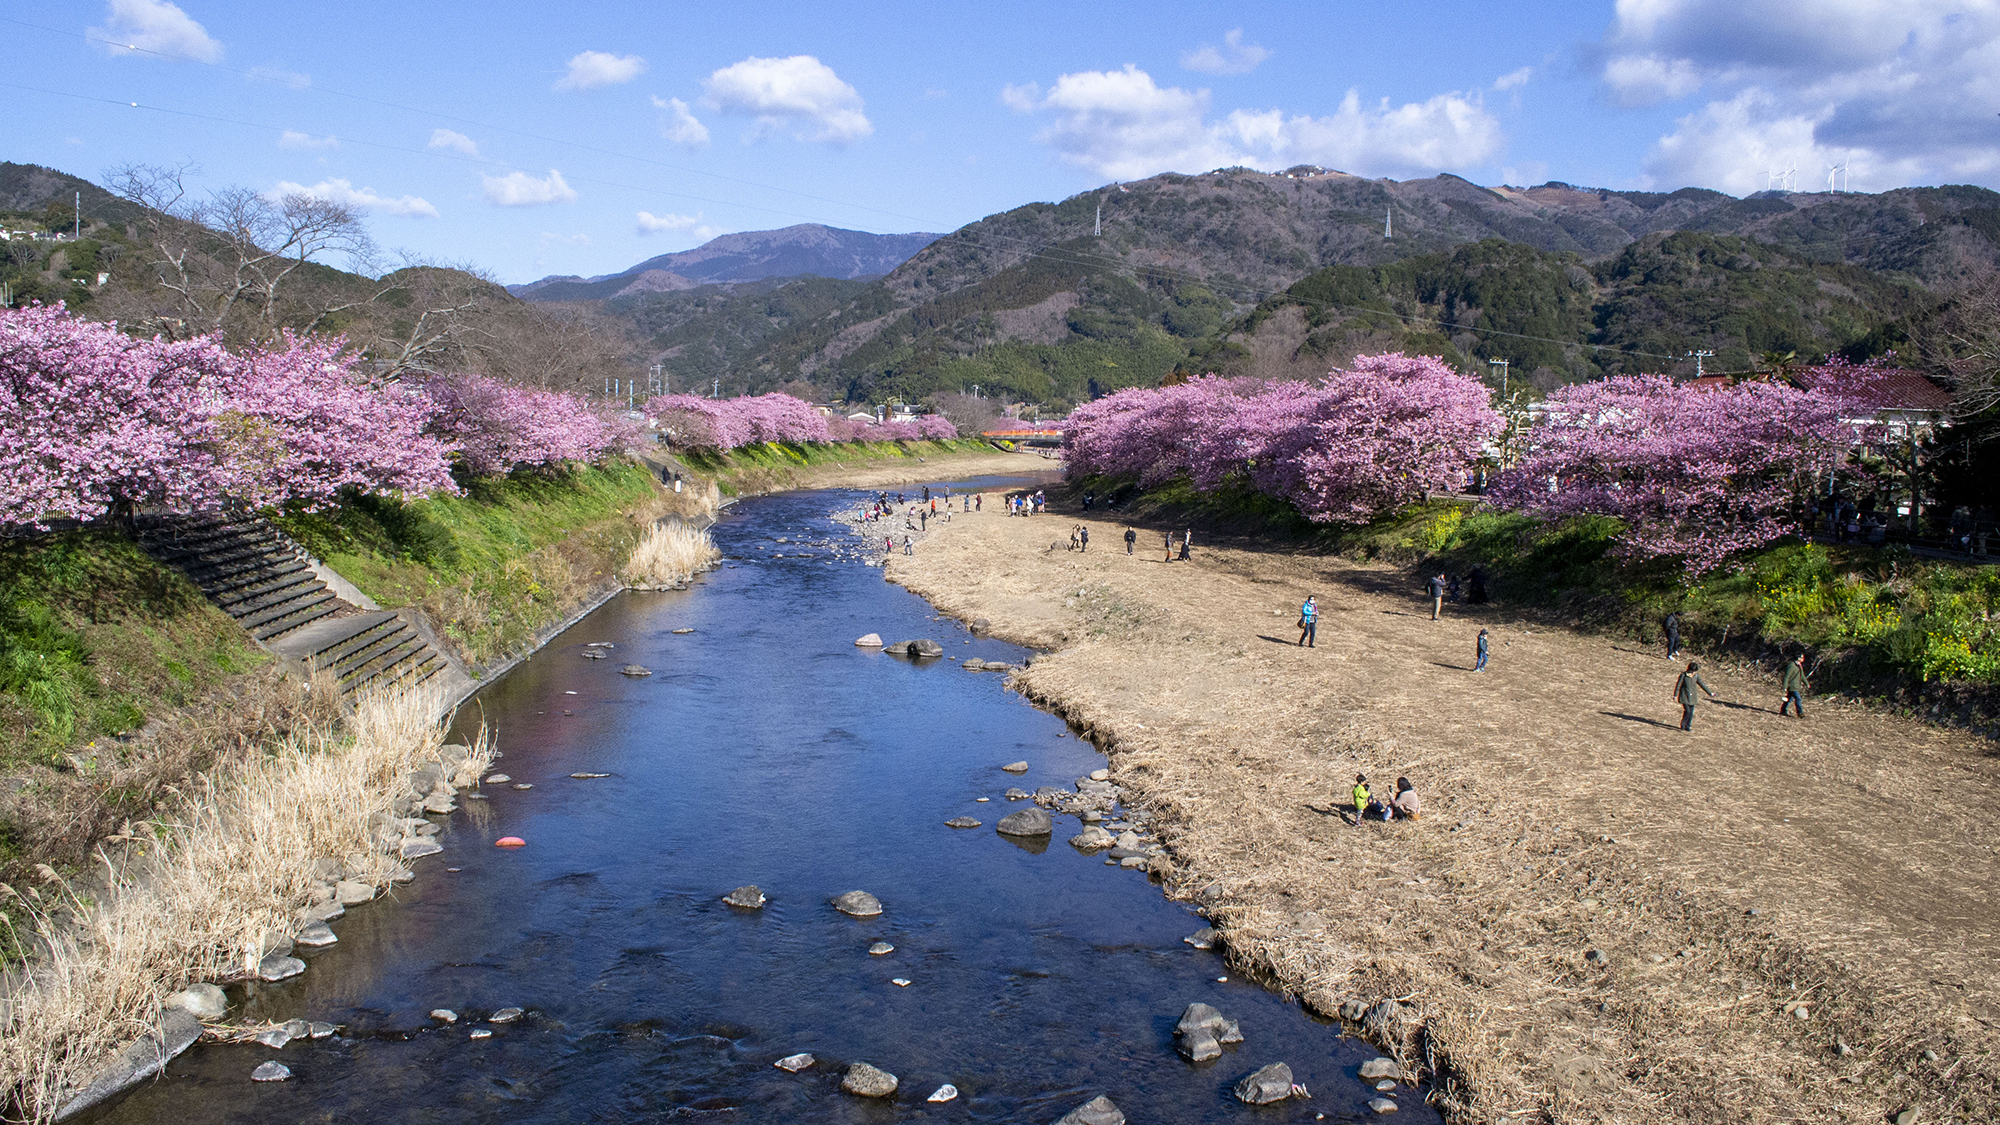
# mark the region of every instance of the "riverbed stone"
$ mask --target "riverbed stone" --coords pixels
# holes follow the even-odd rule
[[[457,806],[453,798],[441,795],[432,795],[423,802],[422,808],[426,813],[438,815],[447,814],[455,810]]]
[[[512,781],[511,775],[504,773],[495,773],[485,778],[485,784],[498,785],[507,783]]]
[[[1219,940],[1220,936],[1213,927],[1205,927],[1182,939],[1187,944],[1198,950],[1212,949]]]
[[[1401,1079],[1403,1070],[1395,1060],[1387,1057],[1378,1057],[1362,1064],[1359,1070],[1359,1076],[1364,1079]]]
[[[653,674],[651,670],[637,663],[623,666],[620,670],[621,674],[635,678],[643,678]]]
[[[1004,771],[1015,773],[1024,773],[1030,768],[1028,761],[1018,761],[999,767]]]
[[[1055,1125],[1125,1125],[1126,1117],[1108,1097],[1101,1095],[1075,1108],[1056,1121]]]
[[[1143,846],[1141,839],[1135,832],[1129,830],[1119,833],[1117,839],[1117,846],[1123,848],[1136,851]]]
[[[1088,776],[1089,780],[1100,782],[1108,781],[1110,777],[1110,773],[1108,769],[1100,768],[1091,772]]]
[[[260,961],[257,970],[258,978],[268,982],[273,982],[288,979],[304,972],[306,968],[304,961],[286,954],[277,954],[273,953]]]
[[[316,922],[302,928],[294,939],[300,945],[316,948],[332,945],[339,939],[325,922]]]
[[[601,650],[595,649],[585,649],[579,655],[585,659],[598,660],[605,659],[607,654]]]
[[[227,1012],[228,1004],[226,995],[220,987],[204,982],[194,984],[166,998],[164,1004],[169,1007],[177,1008],[202,1021],[212,1021],[222,1018]]]
[[[967,816],[953,817],[945,822],[947,826],[959,829],[968,829],[982,827],[983,821]]]
[[[978,658],[967,658],[962,662],[962,666],[965,670],[974,671],[983,671],[987,666],[986,662],[982,659]]]
[[[910,641],[900,641],[898,642],[893,642],[883,646],[883,651],[888,654],[897,655],[908,655]]]
[[[1221,1056],[1221,1048],[1214,1035],[1204,1028],[1197,1027],[1177,1036],[1176,1041],[1177,1051],[1192,1062],[1203,1062]]]
[[[401,844],[399,850],[400,857],[406,860],[419,858],[439,853],[444,850],[441,844],[427,836],[406,838]]]
[[[938,641],[927,639],[914,639],[906,643],[906,652],[913,657],[936,658],[944,655],[944,648]]]
[[[320,922],[328,922],[344,916],[345,908],[336,901],[330,900],[303,908],[297,915],[302,926]]]
[[[338,1030],[337,1025],[327,1022],[314,1021],[308,1024],[308,1036],[312,1039],[321,1039],[331,1037]]]
[[[295,1037],[287,1028],[281,1026],[266,1029],[253,1037],[254,1041],[263,1045],[276,1049],[281,1049]]]
[[[895,1093],[899,1083],[896,1076],[865,1062],[855,1062],[848,1068],[841,1082],[842,1090],[859,1096],[875,1098],[887,1097]]]
[[[955,1100],[959,1095],[959,1091],[954,1085],[947,1083],[941,1086],[925,1099],[929,1103],[945,1103]]]
[[[1258,1105],[1270,1104],[1288,1098],[1292,1093],[1293,1075],[1287,1064],[1281,1062],[1267,1065],[1241,1080],[1236,1086],[1234,1092],[1236,1097],[1247,1104]]]
[[[344,907],[367,902],[375,898],[375,888],[366,883],[352,880],[341,880],[334,885],[335,901]]]
[[[1048,813],[1039,807],[1024,808],[1001,819],[996,827],[1001,834],[1023,837],[1045,836],[1052,833],[1053,823]]]
[[[1368,1108],[1380,1116],[1397,1112],[1398,1104],[1392,1099],[1385,1097],[1376,1097],[1367,1102]]]
[[[524,1014],[523,1009],[518,1007],[505,1007],[492,1013],[488,1021],[495,1024],[507,1024],[520,1020]]]
[[[753,884],[739,887],[723,897],[723,901],[732,906],[747,909],[760,909],[768,900],[757,886]]]
[[[797,1053],[777,1060],[774,1064],[777,1068],[794,1073],[812,1067],[817,1061],[814,1056],[808,1053]]]
[[[1032,796],[1030,793],[1017,787],[1010,787],[1004,791],[1003,796],[1010,801],[1017,801],[1027,799]]]
[[[891,943],[885,942],[875,942],[868,949],[868,953],[872,955],[885,955],[894,951],[895,947]]]
[[[870,647],[879,648],[883,646],[883,641],[879,634],[871,632],[856,639],[854,643],[856,647]]]
[[[988,619],[981,617],[973,620],[969,626],[970,631],[976,634],[984,634],[991,631],[991,625]]]
[[[280,1082],[292,1078],[292,1071],[284,1064],[271,1060],[261,1064],[252,1071],[251,1077],[253,1081],[262,1082]]]
[[[875,896],[865,891],[853,890],[835,897],[832,901],[838,911],[857,917],[871,917],[882,913],[881,903]]]
[[[1211,1005],[1199,1002],[1188,1004],[1176,1025],[1176,1034],[1185,1034],[1196,1029],[1208,1031],[1221,1043],[1236,1043],[1244,1040],[1237,1022],[1226,1017]]]
[[[1113,838],[1106,830],[1094,825],[1088,825],[1078,834],[1067,841],[1072,845],[1081,849],[1093,850],[1112,846]]]

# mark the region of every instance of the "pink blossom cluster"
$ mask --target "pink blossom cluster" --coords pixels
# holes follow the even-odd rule
[[[600,414],[574,396],[516,388],[475,376],[442,376],[424,387],[377,383],[363,376],[341,339],[284,337],[271,347],[229,352],[215,336],[186,341],[130,338],[111,324],[78,320],[58,305],[0,310],[0,523],[43,526],[53,518],[91,519],[117,509],[191,510],[229,499],[259,506],[296,502],[316,507],[333,501],[344,489],[413,495],[458,491],[450,472],[454,458],[478,475],[589,460],[637,445],[638,427]]]
[[[1209,376],[1171,387],[1120,391],[1076,410],[1065,426],[1066,469],[1071,475],[1134,474],[1146,485],[1185,474],[1201,490],[1239,479],[1264,493],[1290,501],[1308,518],[1321,522],[1359,523],[1419,499],[1426,491],[1458,487],[1502,424],[1483,385],[1434,358],[1393,353],[1360,357],[1316,382],[1229,380]]]
[[[772,393],[719,400],[683,394],[654,398],[647,407],[660,431],[675,447],[722,450],[768,442],[806,442],[906,440],[956,438],[956,429],[942,417],[927,415],[912,423],[859,424],[845,419],[828,419],[810,404],[787,394]]]
[[[1547,397],[1545,414],[1527,432],[1525,457],[1497,480],[1493,493],[1496,503],[1557,519],[1586,514],[1618,517],[1628,526],[1618,545],[1627,555],[1676,558],[1690,575],[1709,572],[1737,552],[1770,542],[1798,528],[1812,482],[1832,468],[1851,438],[1839,418],[1841,400],[1833,395],[1762,382],[1712,388],[1678,384],[1663,376],[1628,376],[1559,389]]]
[[[181,510],[212,505],[225,496],[260,505],[294,500],[322,504],[344,488],[413,493],[453,489],[441,443],[425,433],[431,407],[420,397],[382,391],[356,379],[338,344],[286,339],[281,346],[231,354],[214,338],[179,341],[131,339],[111,325],[79,320],[57,305],[0,310],[0,523],[40,525],[57,518],[91,519],[114,509],[142,506]]]
[[[456,451],[466,469],[477,475],[503,474],[518,468],[549,469],[575,462],[592,462],[611,452],[630,452],[638,443],[638,428],[621,418],[595,410],[582,399],[568,394],[520,387],[483,376],[456,374],[433,377],[423,388],[433,408],[429,431]]]

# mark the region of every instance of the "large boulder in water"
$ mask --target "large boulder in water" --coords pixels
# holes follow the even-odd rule
[[[883,652],[895,655],[908,655],[910,642],[906,641],[899,641],[883,646]]]
[[[854,643],[857,647],[883,647],[883,642],[879,634],[869,633],[857,639]]]
[[[1241,1042],[1243,1038],[1237,1023],[1224,1017],[1219,1011],[1210,1005],[1198,1002],[1188,1005],[1176,1026],[1176,1034],[1183,1034],[1196,1029],[1206,1030],[1215,1035],[1219,1042],[1228,1043]]]
[[[846,1092],[860,1096],[878,1098],[893,1095],[897,1090],[899,1082],[896,1076],[864,1062],[856,1062],[849,1067],[841,1082],[841,1088]]]
[[[1236,1097],[1247,1104],[1258,1105],[1270,1104],[1288,1098],[1292,1092],[1293,1074],[1285,1063],[1274,1063],[1260,1069],[1239,1082],[1234,1091]]]
[[[748,909],[758,909],[765,905],[767,899],[756,885],[752,884],[737,888],[724,897],[723,901],[732,906]]]
[[[1101,1095],[1075,1108],[1058,1120],[1054,1125],[1125,1125],[1126,1117],[1108,1097]]]
[[[944,656],[944,650],[941,644],[933,640],[925,639],[915,639],[903,643],[905,651],[912,657],[925,657],[932,658]]]
[[[1048,836],[1052,833],[1053,823],[1048,813],[1039,807],[1028,807],[1002,818],[996,825],[998,832],[1006,835],[1024,837]]]
[[[858,917],[869,917],[882,914],[882,907],[876,896],[862,890],[854,890],[841,894],[832,900],[834,906],[841,912]]]

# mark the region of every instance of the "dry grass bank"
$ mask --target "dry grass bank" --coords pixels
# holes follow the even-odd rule
[[[707,569],[720,560],[721,554],[707,530],[695,528],[683,523],[654,524],[647,530],[620,571],[628,585],[649,585],[662,586],[685,582],[701,571]]]
[[[7,979],[3,1031],[0,1035],[0,1084],[26,1119],[46,1120],[126,1042],[152,1029],[163,998],[193,982],[227,980],[253,973],[265,953],[300,929],[299,911],[322,894],[327,870],[335,866],[347,877],[385,887],[400,864],[377,836],[378,823],[408,791],[413,768],[441,764],[442,727],[433,721],[437,701],[421,690],[362,699],[342,729],[323,722],[187,782],[171,806],[149,820],[127,824],[114,844],[98,849],[96,885],[73,889],[51,882],[5,890],[32,920],[32,932],[21,935],[32,956]],[[474,747],[471,770],[483,768],[487,751]],[[331,684],[304,685],[304,692],[331,695]]]
[[[1121,525],[1091,520],[1091,553],[1064,550],[1075,515],[1014,519],[989,511],[936,527],[919,555],[889,559],[887,575],[959,617],[988,617],[999,635],[1054,650],[1016,682],[1107,746],[1117,780],[1151,807],[1175,862],[1164,879],[1215,919],[1233,959],[1325,1012],[1397,998],[1403,1010],[1368,1030],[1432,1077],[1437,1102],[1455,1122],[1881,1122],[1912,1106],[1929,1122],[2000,1119],[2000,910],[1991,876],[2000,833],[2000,760],[1989,743],[1856,707],[1815,701],[1806,721],[1777,717],[1775,685],[1753,673],[1704,669],[1725,704],[1703,706],[1693,735],[1675,729],[1674,672],[1659,652],[1547,628],[1487,606],[1434,623],[1400,573],[1321,557],[1196,546],[1193,563],[1163,563],[1158,531],[1141,531],[1139,554],[1124,554]],[[1405,774],[1427,795],[1424,821],[1354,826],[1338,814],[1356,772],[1385,789]],[[1298,602],[1317,593],[1324,611],[1316,649],[1296,648]],[[1479,627],[1495,638],[1489,673],[1469,673]]]
[[[980,443],[960,442],[946,448],[927,443],[908,449],[869,447],[816,449],[814,460],[768,453],[759,455],[738,451],[710,458],[688,458],[688,470],[717,485],[732,496],[749,496],[785,491],[831,488],[887,488],[906,484],[994,475],[1021,475],[1058,471],[1061,465],[1035,454],[1000,452]]]

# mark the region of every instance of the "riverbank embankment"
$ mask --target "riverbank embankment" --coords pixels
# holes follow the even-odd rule
[[[716,453],[682,452],[669,459],[673,467],[702,482],[715,485],[721,497],[742,497],[780,492],[833,488],[882,488],[947,479],[1046,472],[1060,465],[1036,454],[1004,452],[979,439],[835,444],[824,445],[768,443]]]
[[[889,558],[885,574],[960,619],[988,618],[997,636],[1049,650],[1014,680],[1108,751],[1115,780],[1150,810],[1175,863],[1162,878],[1216,922],[1232,958],[1327,1014],[1342,1014],[1429,1076],[1437,1103],[1454,1121],[1885,1121],[1915,1107],[1926,1120],[1991,1120],[2000,1109],[2000,943],[1990,871],[2000,828],[2000,769],[1983,741],[1817,696],[1804,720],[1777,715],[1778,687],[1752,670],[1703,669],[1717,696],[1683,733],[1664,650],[1556,629],[1500,606],[1448,607],[1441,622],[1398,570],[1317,555],[1195,546],[1191,562],[1164,561],[1158,530],[1143,530],[1128,556],[1120,523],[1065,513],[1017,519],[992,511],[936,525],[918,553]],[[1408,776],[1426,800],[1422,820],[1353,824],[1347,796],[1358,773],[1381,795]],[[1315,648],[1298,647],[1300,602],[1317,594],[1321,615]],[[1489,669],[1472,672],[1480,629],[1491,637]],[[1071,526],[1091,528],[1089,552],[1067,550]]]

